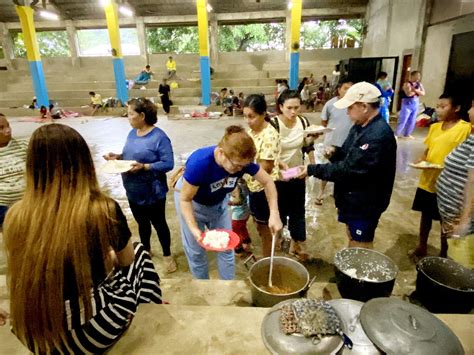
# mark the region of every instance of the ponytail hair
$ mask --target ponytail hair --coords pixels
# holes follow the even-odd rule
[[[264,94],[252,94],[248,96],[247,96],[244,102],[243,107],[248,107],[253,110],[253,111],[259,115],[264,115],[264,117],[265,121],[269,122],[270,118],[267,111],[267,105]]]
[[[218,145],[224,152],[227,157],[237,159],[253,161],[256,155],[256,148],[253,139],[248,135],[243,127],[239,125],[233,125],[228,127],[227,127],[224,135],[220,141]]]

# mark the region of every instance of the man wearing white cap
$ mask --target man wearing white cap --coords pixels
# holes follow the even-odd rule
[[[392,130],[379,113],[379,105],[381,93],[374,85],[366,82],[359,82],[348,89],[344,97],[334,103],[334,107],[342,109],[347,108],[348,115],[354,124],[341,148],[335,147],[327,153],[331,163],[325,164],[313,164],[302,168],[300,179],[310,175],[326,181],[331,181],[335,183],[334,194],[339,221],[346,224],[350,247],[356,246],[368,248],[372,248],[375,230],[381,215],[388,207],[393,187],[396,165],[396,141]]]

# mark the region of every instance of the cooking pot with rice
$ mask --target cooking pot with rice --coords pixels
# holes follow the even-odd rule
[[[389,297],[392,293],[398,271],[397,265],[387,256],[379,252],[370,249],[360,248],[346,248],[336,253],[334,260],[337,287],[342,297],[365,302],[373,298],[380,297]]]
[[[268,281],[270,265],[270,257],[264,258],[256,262],[250,267],[248,276],[251,286],[252,304],[258,307],[271,307],[284,300],[295,298],[304,297],[311,285],[308,271],[301,263],[286,257],[275,256],[273,262],[272,287],[268,287]]]

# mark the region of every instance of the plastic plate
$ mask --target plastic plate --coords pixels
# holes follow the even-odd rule
[[[240,241],[240,239],[238,235],[234,232],[230,230],[220,229],[215,229],[209,231],[203,232],[201,235],[201,239],[197,242],[201,245],[200,246],[207,250],[212,251],[219,251],[217,252],[223,251],[232,250],[239,245]],[[203,240],[206,233],[211,232],[210,231],[226,232],[229,236],[229,241],[226,247],[221,249],[212,247],[203,243]]]
[[[418,163],[409,163],[409,166],[416,169],[442,169],[444,168],[442,165],[430,163],[425,161],[422,161]]]

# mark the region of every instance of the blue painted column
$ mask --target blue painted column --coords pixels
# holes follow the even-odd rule
[[[117,4],[113,1],[107,4],[104,7],[112,51],[114,73],[116,85],[116,93],[118,100],[120,100],[123,106],[128,100],[128,91],[126,82],[125,69],[122,54],[118,19],[118,11]]]
[[[198,23],[199,41],[200,61],[201,83],[201,104],[206,106],[210,105],[211,91],[210,66],[209,58],[208,39],[208,30],[207,7],[207,0],[197,0],[197,11]]]
[[[38,105],[48,107],[49,105],[49,98],[45,80],[43,68],[36,37],[36,32],[34,22],[34,10],[28,6],[16,6],[16,10],[19,17],[24,37],[24,41],[27,52],[27,56],[34,89]]]
[[[301,14],[302,16],[302,0],[292,0],[291,17],[291,33],[290,56],[289,85],[291,90],[296,90],[298,86],[299,76],[299,60],[300,56],[299,52],[300,42]]]

